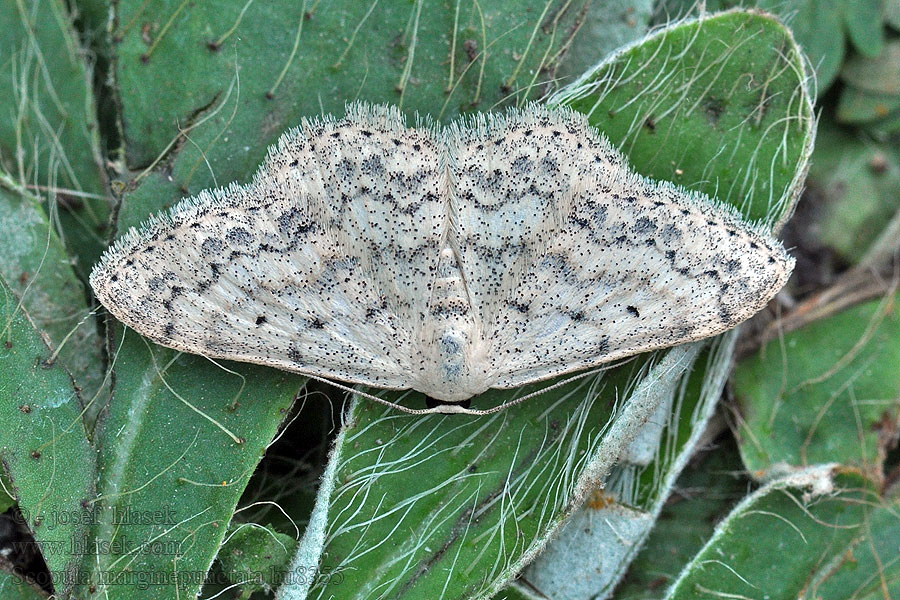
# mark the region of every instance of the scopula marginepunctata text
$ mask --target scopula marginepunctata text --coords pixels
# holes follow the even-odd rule
[[[708,337],[730,329],[760,310],[786,282],[794,262],[763,227],[745,223],[735,211],[700,194],[635,175],[619,152],[577,112],[531,105],[525,109],[465,118],[444,128],[431,124],[409,129],[396,107],[350,105],[344,118],[305,121],[274,144],[251,183],[201,193],[124,235],[106,252],[89,279],[98,298],[118,319],[159,344],[191,353],[261,364],[322,378],[391,389],[414,389],[451,406],[492,388],[513,388],[606,363],[631,355]]]

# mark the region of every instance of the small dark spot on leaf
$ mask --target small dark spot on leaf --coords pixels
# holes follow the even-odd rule
[[[725,102],[720,99],[710,97],[704,102],[704,107],[708,120],[712,125],[716,125],[724,112],[726,107]]]
[[[466,54],[469,63],[470,63],[476,60],[478,56],[478,44],[476,40],[472,39],[466,39],[463,44],[463,48]]]
[[[889,163],[886,155],[881,152],[877,152],[869,159],[869,167],[870,171],[876,174],[884,174],[888,169]]]

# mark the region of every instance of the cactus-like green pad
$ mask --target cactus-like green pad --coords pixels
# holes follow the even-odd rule
[[[63,598],[72,589],[82,553],[90,550],[82,545],[88,543],[87,530],[93,510],[95,469],[94,454],[88,443],[81,417],[82,407],[70,376],[60,365],[49,361],[51,353],[9,286],[0,277],[0,365],[0,422],[0,459],[9,476],[13,492],[54,578],[55,589]]]
[[[45,196],[53,203],[60,202],[59,223],[64,243],[73,255],[80,273],[86,274],[99,256],[104,246],[109,208],[106,192],[90,71],[64,2],[60,0],[14,0],[0,3],[0,93],[3,109],[0,121],[0,168],[10,174],[18,185],[39,186],[39,190],[29,190],[43,197],[47,188],[55,188]]]
[[[833,467],[819,467],[773,482],[747,497],[718,526],[715,534],[682,573],[678,580],[665,596],[666,600],[705,600],[709,598],[813,598],[825,600],[893,597],[900,592],[896,542],[900,533],[897,502],[887,503],[879,498],[871,483],[853,472],[843,472]]]
[[[757,354],[741,362],[735,372],[734,390],[742,408],[743,420],[739,433],[741,452],[748,470],[757,477],[766,477],[783,470],[834,462],[860,469],[876,480],[881,478],[885,453],[892,442],[900,415],[900,377],[896,367],[900,362],[900,321],[895,308],[898,297],[894,295],[855,306],[833,316],[819,320],[770,342]]]
[[[804,174],[796,168],[807,161],[814,137],[813,116],[802,56],[789,31],[772,16],[738,11],[705,18],[662,30],[599,65],[579,82],[554,98],[588,115],[591,122],[618,144],[643,175],[678,183],[737,206],[748,219],[781,222],[790,214]]]
[[[103,378],[102,341],[90,316],[86,300],[85,286],[79,279],[70,262],[69,255],[52,226],[37,197],[16,185],[4,174],[0,173],[0,229],[5,235],[4,251],[0,257],[0,274],[19,297],[38,328],[47,334],[54,350],[59,349],[59,359],[75,379],[85,398],[90,401],[101,387]]]
[[[560,53],[578,30],[585,1],[494,0],[433,5],[423,2],[274,0],[240,3],[186,3],[174,0],[150,3],[131,0],[117,3],[115,39],[116,69],[128,166],[144,168],[165,152],[166,165],[176,156],[174,194],[181,188],[194,192],[211,184],[210,166],[220,184],[248,177],[262,160],[266,147],[305,116],[342,113],[346,102],[357,99],[398,105],[404,112],[427,114],[444,121],[466,111],[488,110],[538,97],[553,75]],[[190,141],[177,135],[184,130]]]
[[[2,571],[0,574],[0,590],[2,590],[4,595],[4,600],[43,600],[45,596],[28,583],[16,576]]]

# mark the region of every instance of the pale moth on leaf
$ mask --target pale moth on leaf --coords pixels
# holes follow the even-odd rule
[[[251,183],[203,192],[124,235],[107,251],[89,278],[97,297],[119,320],[159,344],[191,353],[266,365],[319,378],[396,390],[414,389],[442,402],[433,412],[468,412],[464,401],[491,388],[512,388],[583,370],[635,354],[709,337],[734,327],[761,309],[785,283],[795,263],[761,225],[746,224],[733,209],[668,183],[651,181],[632,172],[621,154],[577,112],[531,105],[525,109],[465,118],[446,127],[425,123],[409,129],[397,108],[351,104],[344,118],[305,121],[274,144]]]

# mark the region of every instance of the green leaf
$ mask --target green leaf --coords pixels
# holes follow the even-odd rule
[[[217,559],[226,578],[233,585],[238,584],[241,588],[239,598],[249,598],[252,593],[258,591],[270,592],[278,588],[286,575],[290,559],[297,545],[297,540],[292,537],[276,531],[269,526],[264,526],[252,523],[233,524],[219,552]]]
[[[707,599],[713,597],[742,598],[765,598],[776,592],[780,598],[818,598],[829,600],[890,597],[900,592],[900,564],[897,560],[896,542],[900,529],[896,503],[886,505],[872,490],[871,484],[856,474],[825,467],[807,470],[769,484],[746,498],[716,529],[716,533],[686,568],[666,596],[667,600]]]
[[[874,499],[873,504],[865,510],[857,531],[857,538],[848,543],[842,555],[832,550],[834,569],[828,572],[820,568],[818,580],[811,588],[824,600],[840,600],[853,597],[870,600],[877,600],[888,597],[896,597],[900,592],[900,567],[897,560],[898,552],[896,541],[900,538],[900,521],[897,517],[900,504],[896,501],[880,501]],[[852,560],[844,560],[848,556],[852,556]]]
[[[108,412],[96,433],[100,468],[96,521],[92,532],[99,544],[110,546],[110,551],[86,556],[83,566],[91,582],[109,598],[129,598],[129,586],[117,585],[116,578],[141,583],[133,577],[163,577],[162,585],[150,586],[141,598],[171,598],[176,592],[187,598],[196,595],[210,566],[223,539],[236,504],[268,441],[273,437],[303,379],[271,369],[226,363],[214,364],[201,357],[184,355],[152,345],[132,332],[110,323],[116,384]],[[117,524],[117,515],[129,512],[159,516],[149,522]]]
[[[882,94],[858,89],[849,85],[842,89],[836,112],[836,120],[841,123],[856,124],[871,122],[885,117],[900,108],[900,94]]]
[[[881,478],[884,456],[900,414],[900,380],[896,366],[900,361],[900,318],[894,309],[897,297],[889,297],[855,306],[833,316],[816,321],[767,344],[762,351],[738,364],[734,377],[734,390],[744,417],[739,432],[741,453],[748,470],[756,476],[765,478],[774,471],[835,462],[860,469],[875,481]]]
[[[147,166],[175,140],[180,162],[174,173],[173,194],[181,188],[196,192],[213,181],[204,160],[208,158],[220,182],[247,178],[264,157],[265,148],[304,116],[342,113],[346,102],[357,99],[395,104],[410,113],[419,111],[443,120],[477,108],[482,110],[539,96],[546,82],[552,78],[558,56],[578,27],[585,1],[494,0],[431,6],[423,1],[395,2],[345,0],[326,2],[284,0],[220,4],[169,1],[149,3],[135,0],[117,3],[117,65],[128,165],[134,168]],[[178,136],[180,129],[189,129],[190,142]]]
[[[747,481],[742,472],[739,454],[730,437],[721,436],[712,449],[693,458],[678,479],[671,496],[665,504],[651,533],[612,597],[616,600],[657,600],[667,585],[674,581],[683,568],[713,535],[715,523],[723,517],[747,491]]]
[[[872,57],[878,56],[883,50],[885,41],[882,23],[883,19],[883,0],[854,0],[856,1],[843,3],[843,18],[851,41],[857,50],[864,55]]]
[[[553,98],[587,114],[591,122],[618,144],[643,175],[675,182],[735,205],[750,219],[784,220],[791,212],[803,173],[796,168],[808,159],[814,137],[811,106],[801,55],[789,32],[775,18],[757,13],[730,12],[664,30],[602,64],[569,89]]]
[[[4,469],[0,468],[0,513],[5,512],[16,503],[16,499],[12,495],[12,484]]]
[[[648,379],[636,385],[637,364],[566,385],[540,398],[485,417],[460,419],[450,415],[421,416],[402,414],[364,400],[355,402],[334,451],[325,481],[334,487],[319,496],[327,505],[328,522],[323,531],[324,550],[319,573],[309,597],[369,598],[380,595],[401,598],[484,597],[495,592],[522,568],[596,481],[602,481],[611,466],[660,403],[660,388],[653,385],[662,374],[684,370],[692,360],[684,348],[670,353]],[[476,398],[475,403],[490,406],[511,398],[518,392],[494,390]],[[302,590],[283,588],[279,599],[302,598]],[[537,384],[519,391],[525,393],[544,386]],[[397,402],[401,395],[393,393],[386,397]],[[301,543],[301,551],[314,547]]]
[[[87,306],[85,286],[76,275],[65,249],[50,224],[37,198],[12,183],[5,174],[0,173],[0,227],[5,239],[4,251],[0,258],[0,274],[9,284],[22,301],[39,330],[46,333],[54,349],[58,349],[59,358],[75,379],[87,400],[92,399],[101,387],[103,378],[102,342]]]
[[[77,258],[77,269],[85,276],[104,248],[109,205],[105,195],[105,176],[102,166],[90,72],[72,26],[64,3],[60,0],[13,0],[0,3],[0,71],[0,97],[4,98],[5,113],[0,122],[0,165],[21,186],[38,185],[41,191],[51,188],[47,195],[48,201],[63,206],[58,215],[58,232],[65,245]]]
[[[64,599],[72,587],[79,561],[87,543],[86,530],[92,514],[89,503],[94,497],[95,459],[86,437],[81,418],[81,405],[70,377],[60,365],[49,362],[51,353],[21,307],[18,298],[0,277],[0,423],[0,458],[7,473],[20,508],[39,545],[44,558],[54,578],[55,591]]]
[[[895,134],[900,133],[900,108],[879,120],[867,122],[865,126],[866,131],[870,132],[873,136],[881,138],[886,138]]]
[[[15,575],[3,572],[0,572],[0,592],[4,600],[44,600],[45,596],[39,592],[30,584]]]
[[[858,55],[853,56],[848,59],[841,70],[841,78],[849,84],[859,89],[880,94],[895,96],[900,95],[900,40],[892,40],[886,44],[881,52],[873,57],[869,57]]]
[[[866,136],[835,124],[826,114],[820,119],[817,137],[818,141],[811,163],[807,185],[815,205],[809,205],[809,230],[815,238],[804,241],[803,246],[809,248],[823,246],[836,253],[839,258],[848,264],[856,264],[878,237],[897,209],[896,191],[900,186],[900,153],[890,144],[869,140]]]
[[[562,59],[557,73],[558,83],[569,84],[621,46],[637,41],[645,35],[648,31],[653,10],[653,0],[630,0],[621,2],[591,2],[588,7],[581,26]]]
[[[797,41],[809,58],[809,65],[816,71],[816,85],[821,93],[827,90],[833,83],[842,65],[846,51],[846,40],[844,18],[844,5],[855,6],[842,0],[707,0],[701,6],[710,12],[737,7],[765,10],[777,15],[792,31]],[[664,18],[675,18],[698,13],[705,15],[705,11],[697,9],[698,3],[693,0],[661,0],[656,13]],[[869,3],[874,0],[862,0]]]
[[[896,30],[900,30],[900,0],[885,0],[884,9],[884,18],[885,22]]]
[[[732,331],[723,336],[702,353],[691,369],[684,373],[673,373],[671,382],[659,381],[655,385],[671,396],[641,431],[629,449],[623,453],[604,484],[596,489],[586,503],[556,532],[554,540],[527,569],[524,576],[532,590],[537,590],[549,597],[574,598],[606,597],[612,592],[650,533],[674,486],[679,474],[696,450],[721,395],[729,374],[737,331]]]
[[[784,3],[777,0],[766,0],[761,6],[777,12],[776,6],[780,5],[789,15],[785,15],[786,20],[816,71],[818,88],[823,92],[829,88],[837,77],[846,52],[846,44],[842,12],[843,0],[801,0],[797,2]]]

